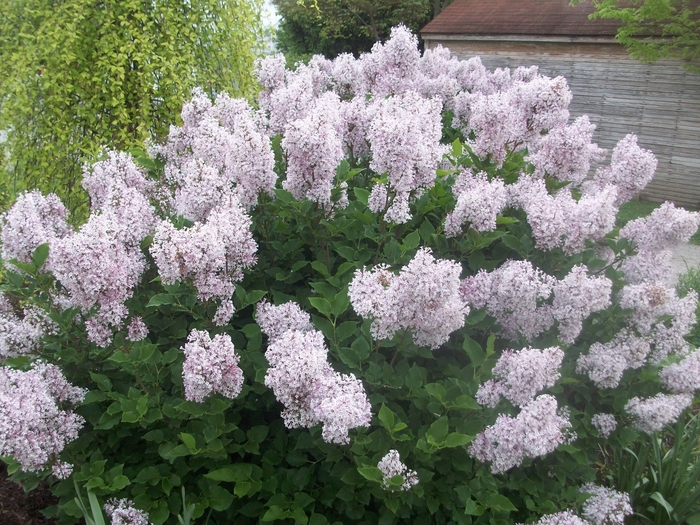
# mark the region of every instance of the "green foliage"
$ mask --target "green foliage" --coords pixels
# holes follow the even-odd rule
[[[700,4],[689,0],[633,0],[629,2],[621,2],[617,0],[593,0],[596,11],[591,17],[618,20],[622,23],[616,36],[617,40],[627,48],[633,56],[644,62],[652,62],[661,58],[672,58],[683,60],[685,69],[700,74]],[[573,0],[573,4],[581,0]]]
[[[255,84],[251,71],[260,41],[259,0],[199,0],[187,3],[176,1],[109,0],[105,2],[90,0],[7,0],[0,3],[0,130],[8,130],[8,140],[0,145],[0,157],[4,162],[0,192],[6,204],[21,190],[37,187],[43,191],[57,193],[71,210],[87,202],[80,183],[83,162],[97,159],[101,148],[124,149],[143,145],[149,138],[162,139],[194,86],[200,86],[210,94],[223,90],[242,96],[252,96]]]
[[[357,54],[369,51],[374,43],[388,38],[391,27],[402,23],[414,32],[418,32],[446,2],[427,0],[411,0],[407,1],[391,0],[376,1],[372,0],[273,0],[282,18],[277,36],[279,49],[294,59],[307,58],[314,54],[322,54],[329,58],[344,52]]]

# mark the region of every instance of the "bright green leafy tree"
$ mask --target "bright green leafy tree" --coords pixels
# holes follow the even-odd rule
[[[630,52],[632,56],[646,62],[654,61],[660,58],[675,58],[684,61],[684,66],[691,71],[700,73],[700,3],[696,0],[634,0],[622,2],[618,0],[592,0],[596,10],[592,16],[607,19],[617,19],[622,23],[616,37]]]
[[[142,145],[150,138],[162,138],[196,85],[212,94],[224,89],[233,95],[252,95],[254,88],[252,66],[260,45],[260,0],[81,0],[3,0],[0,4],[0,129],[7,132],[7,139],[0,144],[2,179],[0,188],[6,201],[19,191],[33,187],[58,193],[70,208],[76,209],[86,202],[79,183],[83,161],[95,158],[102,147],[125,149]]]

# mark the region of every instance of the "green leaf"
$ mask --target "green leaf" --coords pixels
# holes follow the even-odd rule
[[[666,511],[669,517],[669,518],[673,519],[674,509],[672,505],[666,500],[662,494],[658,492],[654,492],[650,497],[655,501],[659,503]]]
[[[469,444],[474,438],[474,436],[454,432],[447,435],[443,444],[443,447],[450,448],[462,446]]]
[[[211,471],[204,475],[204,477],[217,481],[232,482],[250,481],[253,470],[253,466],[249,464],[241,463],[232,464],[222,468]]]
[[[48,257],[49,253],[49,243],[43,243],[36,248],[33,253],[32,258],[33,263],[37,269],[42,267],[46,261]]]
[[[445,388],[441,384],[437,383],[431,383],[425,385],[425,389],[429,394],[442,402],[444,401],[447,394]]]
[[[363,361],[369,357],[371,350],[370,345],[364,337],[358,337],[352,342],[351,347],[355,352],[360,362]]]
[[[426,441],[430,444],[436,446],[440,446],[444,441],[448,431],[448,420],[447,416],[443,416],[439,418],[439,419],[432,423],[426,433]]]
[[[309,297],[309,301],[312,306],[322,314],[326,317],[329,318],[331,314],[331,306],[330,302],[326,299],[322,297]]]
[[[261,521],[272,521],[281,520],[286,518],[286,511],[281,508],[280,506],[276,505],[272,505],[261,519]]]
[[[330,274],[327,267],[323,262],[317,260],[312,262],[311,263],[312,268],[322,275],[322,276],[326,278],[330,278]]]
[[[246,432],[246,434],[249,440],[259,444],[263,443],[269,432],[269,427],[266,425],[259,425],[251,428]]]
[[[181,434],[180,432],[180,437],[183,442],[187,447],[187,448],[191,450],[196,450],[196,441],[195,437],[190,434],[182,432]]]
[[[482,365],[486,358],[486,355],[479,344],[468,336],[466,336],[463,344],[463,348],[469,357],[472,362],[473,366],[477,367]]]
[[[336,336],[338,341],[341,342],[347,339],[356,333],[357,326],[359,324],[355,321],[345,321],[339,325],[336,329]]]
[[[90,376],[95,383],[97,384],[99,389],[105,391],[111,391],[112,387],[112,383],[108,377],[104,375],[95,373],[90,371]]]
[[[418,230],[413,231],[413,232],[406,236],[403,242],[403,246],[408,250],[412,250],[419,246],[421,238]]]
[[[380,483],[383,481],[383,475],[381,471],[378,467],[371,466],[369,467],[358,467],[357,469],[358,473],[366,479]]]
[[[498,511],[506,511],[510,512],[518,510],[509,499],[505,496],[495,493],[489,495],[486,501],[486,505],[491,508]]]
[[[395,424],[396,417],[394,412],[383,403],[378,413],[378,417],[383,426],[391,433],[393,429]]]
[[[167,293],[160,293],[162,294],[157,294],[152,297],[147,304],[145,308],[151,308],[175,303],[175,297]]]
[[[353,191],[358,201],[365,205],[369,204],[368,203],[368,199],[371,192],[367,190],[358,186],[354,186],[356,187],[353,187]]]

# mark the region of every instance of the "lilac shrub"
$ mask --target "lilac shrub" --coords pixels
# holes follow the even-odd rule
[[[82,516],[76,497],[87,490],[93,513],[103,505],[113,523],[253,523],[291,520],[304,524],[602,524],[621,523],[633,512],[660,523],[670,522],[656,490],[644,496],[647,485],[621,490],[620,455],[651,439],[663,449],[670,423],[682,427],[699,388],[698,351],[685,339],[696,318],[697,294],[680,297],[664,281],[671,248],[688,240],[700,224],[700,214],[665,204],[650,216],[616,228],[618,206],[644,189],[657,163],[632,134],[622,138],[609,157],[594,141],[595,126],[585,117],[570,119],[571,92],[565,79],[544,77],[536,67],[488,71],[477,57],[463,62],[441,47],[420,53],[415,35],[398,26],[390,39],[360,57],[314,58],[290,71],[279,54],[256,62],[261,91],[255,104],[220,94],[213,100],[197,89],[163,143],[129,153],[112,152],[85,170],[83,183],[91,199],[90,214],[81,224],[53,195],[26,192],[0,219],[4,271],[0,304],[0,451],[13,478],[30,488],[46,478],[60,501],[52,511],[63,525],[72,525]],[[689,504],[679,523],[700,509]]]

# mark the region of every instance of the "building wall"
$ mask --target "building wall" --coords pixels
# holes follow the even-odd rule
[[[439,43],[448,48],[456,55],[464,59],[479,55],[487,68],[539,65],[541,74],[566,77],[573,94],[570,109],[573,117],[586,114],[597,127],[594,140],[602,147],[612,150],[617,141],[629,133],[637,134],[639,145],[653,151],[659,162],[655,178],[640,196],[644,200],[660,202],[668,200],[690,209],[700,209],[700,75],[687,73],[677,62],[661,61],[654,64],[643,64],[629,57],[623,47],[615,43],[534,41],[530,42],[484,40],[470,41],[452,39],[430,40],[424,35],[427,47],[434,47]]]

